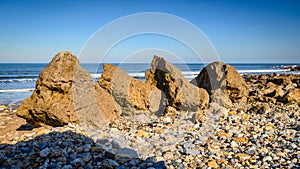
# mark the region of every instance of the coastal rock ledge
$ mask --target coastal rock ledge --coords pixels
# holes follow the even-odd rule
[[[40,126],[44,124],[55,126],[62,126],[69,123],[84,123],[88,125],[93,125],[97,127],[101,127],[119,116],[121,112],[120,108],[114,101],[111,95],[105,90],[100,87],[93,79],[88,72],[81,68],[78,59],[69,52],[59,52],[52,60],[41,72],[37,80],[35,89],[31,97],[23,101],[21,105],[17,111],[17,115],[26,119],[27,122],[35,126]]]

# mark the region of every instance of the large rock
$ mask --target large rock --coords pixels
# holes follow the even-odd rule
[[[282,97],[284,95],[284,91],[282,90],[282,86],[279,86],[271,82],[268,82],[265,86],[265,87],[262,91],[263,95],[269,97],[275,97],[273,98]]]
[[[296,65],[292,66],[287,66],[282,69],[286,69],[292,71],[300,71],[300,66],[299,65]]]
[[[204,68],[202,70],[198,76],[191,81],[191,83],[199,87],[206,89],[210,93],[211,97],[211,101],[218,103],[223,106],[230,107],[231,105],[230,101],[234,103],[237,102],[246,102],[249,94],[249,88],[246,83],[243,79],[235,69],[235,68],[227,64],[220,62],[216,62],[209,64]]]
[[[170,106],[176,108],[176,110],[191,111],[197,111],[206,108],[209,101],[209,96],[207,92],[203,89],[195,86],[189,83],[187,79],[182,75],[181,71],[174,66],[163,58],[162,57],[154,56],[151,65],[150,69],[146,73],[146,83],[155,86],[164,92],[166,96],[167,100],[167,106]]]
[[[115,100],[122,108],[122,113],[125,115],[132,115],[141,113],[161,115],[163,111],[164,107],[164,102],[165,102],[163,93],[155,87],[133,78],[126,73],[118,67],[110,64],[103,64],[103,71],[101,76],[98,81],[99,85],[103,88],[107,90],[113,96]]]
[[[17,111],[17,115],[26,119],[30,123],[36,126],[39,126],[45,124],[53,126],[61,126],[70,123],[83,123],[87,125],[93,125],[97,127],[101,127],[107,123],[112,121],[120,115],[121,111],[117,104],[116,105],[111,95],[105,90],[99,87],[87,71],[83,70],[80,66],[79,62],[76,57],[69,52],[62,52],[57,54],[49,64],[41,72],[37,80],[35,89],[31,97],[23,101],[22,104]]]
[[[297,102],[295,103],[300,104],[300,88],[296,88],[292,89],[281,98],[280,101],[286,103],[293,102]]]

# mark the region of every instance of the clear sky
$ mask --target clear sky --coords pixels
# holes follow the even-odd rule
[[[147,1],[137,0],[104,1],[75,0],[0,0],[0,62],[49,62],[55,54],[61,51],[72,51],[73,54],[78,55],[86,42],[98,29],[118,18],[131,14],[145,12],[160,12],[175,15],[187,20],[199,28],[210,40],[219,54],[221,60],[227,62],[275,62],[300,63],[300,1],[294,0],[240,0],[215,1],[211,0],[203,1],[199,0],[165,1],[157,0]],[[120,46],[115,48],[119,56],[115,55],[115,59],[119,57],[127,50],[134,50],[135,45],[146,44],[145,48],[151,48],[151,47],[164,49],[167,45],[152,42],[166,42],[166,37],[149,36],[144,37],[132,38],[128,41],[124,41]],[[169,39],[168,45],[174,43],[174,48],[168,46],[169,51],[179,49],[177,42],[173,42]],[[186,62],[193,61],[188,58],[183,58]],[[157,25],[162,27],[165,25]]]

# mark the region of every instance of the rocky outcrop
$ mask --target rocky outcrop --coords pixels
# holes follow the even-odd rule
[[[279,101],[284,103],[288,103],[295,100],[287,94],[291,92],[294,98],[293,90],[295,90],[299,87],[300,75],[294,74],[288,74],[274,75],[264,74],[262,75],[244,75],[244,77],[246,81],[249,85],[251,89],[250,93],[249,94],[248,101],[253,102],[259,101],[262,102],[275,103]]]
[[[263,103],[265,102],[261,103],[257,102],[257,104],[255,104],[249,109],[249,113],[250,112],[254,114],[256,113],[259,114],[266,114],[272,111],[271,110],[271,109],[269,105],[267,104],[269,103]]]
[[[295,88],[291,90],[284,95],[280,100],[280,101],[285,103],[296,102],[298,104],[300,104],[300,90],[299,88]]]
[[[182,75],[181,71],[174,66],[163,58],[154,55],[151,65],[150,69],[146,73],[146,83],[156,87],[162,91],[163,91],[166,96],[167,100],[167,106],[173,107],[177,110],[197,111],[206,107],[209,101],[209,96],[207,92],[203,89],[195,86],[189,83],[187,79]]]
[[[262,93],[264,96],[277,98],[278,97],[282,97],[284,94],[284,90],[283,92],[282,87],[275,84],[271,82],[268,82],[266,85],[266,86],[265,90],[262,90]]]
[[[296,67],[292,67],[291,70],[292,71],[300,71],[300,66],[294,66]]]
[[[57,54],[49,64],[41,72],[37,80],[35,89],[31,97],[23,101],[22,104],[17,111],[17,115],[26,119],[28,123],[38,126],[45,124],[53,126],[61,126],[70,123],[83,123],[87,125],[92,125],[97,127],[101,127],[111,121],[118,117],[120,113],[120,109],[108,92],[97,85],[93,80],[89,73],[81,68],[79,62],[76,57],[69,52],[62,52]]]
[[[202,70],[198,76],[191,81],[191,83],[201,88],[206,89],[209,93],[211,97],[211,102],[216,102],[223,106],[229,107],[231,106],[231,102],[235,103],[236,102],[247,102],[247,97],[249,93],[249,89],[247,85],[243,79],[235,69],[235,68],[227,64],[220,62],[215,62],[210,64],[209,64],[204,68]]]
[[[139,113],[148,113],[152,114],[161,115],[165,107],[164,104],[165,99],[163,94],[160,90],[155,87],[133,78],[119,68],[113,65],[109,64],[103,64],[103,71],[101,76],[98,81],[99,85],[106,90],[113,96],[115,100],[121,107],[124,115],[131,115]]]
[[[293,66],[286,66],[282,68],[285,69],[292,71],[300,71],[300,66],[299,65],[295,65]]]

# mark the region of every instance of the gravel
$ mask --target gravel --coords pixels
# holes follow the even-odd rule
[[[248,103],[246,110],[240,108],[246,105],[235,104],[230,113],[219,115],[208,115],[206,121],[201,124],[195,124],[188,118],[193,112],[181,112],[177,118],[162,117],[150,123],[141,123],[137,121],[131,121],[130,117],[123,116],[112,124],[107,129],[99,130],[75,124],[70,124],[63,127],[51,127],[47,126],[27,131],[10,131],[1,136],[0,153],[0,168],[61,168],[65,169],[74,168],[107,168],[116,169],[139,168],[158,169],[171,168],[278,168],[300,168],[300,110],[299,105],[294,103],[284,104],[279,102],[269,103],[268,109],[259,109],[253,108],[263,102],[256,101]],[[16,118],[8,109],[0,110],[1,117],[0,122],[6,123]]]

